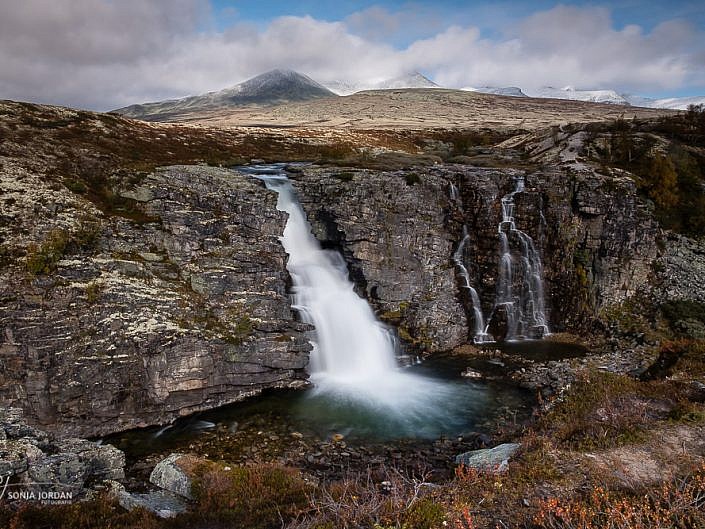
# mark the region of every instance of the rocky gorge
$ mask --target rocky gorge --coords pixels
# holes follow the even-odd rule
[[[236,167],[248,162],[309,160],[287,166],[293,187],[321,246],[341,252],[356,290],[393,331],[408,356],[433,357],[449,351],[502,364],[502,376],[549,397],[559,395],[585,368],[640,376],[656,361],[665,335],[700,339],[704,321],[697,310],[705,301],[705,246],[700,236],[668,229],[658,214],[659,201],[644,193],[643,178],[595,154],[616,132],[566,125],[534,131],[504,131],[497,141],[467,145],[445,137],[373,134],[362,147],[307,133],[283,141],[280,136],[140,123],[112,116],[2,102],[0,114],[0,408],[22,411],[31,432],[40,451],[85,463],[86,457],[48,438],[95,437],[148,426],[172,424],[176,419],[255,396],[267,389],[306,387],[311,329],[291,308],[287,255],[280,243],[287,216],[276,209],[277,195]],[[547,323],[554,335],[591,346],[588,357],[529,361],[473,345],[477,303],[466,291],[454,257],[467,234],[460,256],[493,333],[503,333],[497,300],[503,198],[515,190],[519,178],[525,187],[513,196],[515,227],[529,236],[541,257]],[[296,436],[285,460],[320,470],[322,457],[341,462],[353,456],[338,440],[300,449]],[[19,480],[29,467],[3,447],[0,462]],[[486,445],[477,435],[448,445],[456,452]],[[120,479],[124,461],[103,465],[111,479]],[[90,483],[92,471],[85,464],[78,473]],[[289,438],[294,433],[284,430],[271,435]],[[514,275],[514,289],[522,288],[520,275]],[[33,449],[21,446],[26,461]]]
[[[286,217],[275,209],[275,196],[255,180],[234,170],[200,166],[170,166],[147,173],[117,172],[104,184],[126,211],[108,212],[87,184],[68,173],[57,180],[47,151],[27,156],[33,142],[11,148],[9,137],[3,143],[2,286],[2,403],[22,407],[29,418],[54,430],[94,436],[151,424],[163,424],[194,411],[212,408],[257,393],[263,388],[304,385],[308,346],[305,325],[297,322],[287,296],[286,256],[278,241]],[[533,239],[543,258],[547,316],[553,331],[586,335],[605,325],[602,315],[638,294],[655,298],[704,300],[702,248],[697,241],[664,233],[628,173],[611,170],[604,174],[588,163],[583,131],[516,136],[499,150],[477,148],[473,153],[479,164],[437,163],[392,171],[309,165],[293,167],[291,177],[316,235],[324,247],[339,250],[346,259],[355,286],[414,354],[448,351],[472,340],[473,301],[462,292],[452,258],[466,228],[469,239],[463,255],[484,314],[492,314],[497,288],[498,223],[501,219],[501,197],[510,192],[518,175],[524,177],[526,189],[515,197],[516,224]],[[501,167],[482,167],[495,152],[502,152]],[[88,179],[100,177],[101,165],[88,165]],[[72,127],[70,119],[49,131]]]

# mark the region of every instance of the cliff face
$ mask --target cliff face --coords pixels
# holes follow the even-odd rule
[[[4,329],[0,350],[0,404],[22,406],[29,418],[58,431],[82,435],[94,435],[165,422],[194,411],[211,408],[255,394],[265,387],[301,385],[310,348],[291,312],[286,292],[285,254],[278,241],[286,219],[275,207],[277,197],[250,179],[225,170],[195,166],[161,169],[121,193],[138,202],[145,217],[138,223],[120,216],[108,217],[65,189],[49,190],[40,176],[24,173],[13,178],[9,215],[17,224],[3,231],[6,244],[22,245],[20,239],[37,241],[24,259],[2,269],[0,277],[0,328]]]
[[[546,299],[551,329],[581,332],[589,328],[603,307],[618,303],[649,284],[653,261],[658,257],[657,237],[660,231],[647,210],[641,205],[631,179],[599,175],[593,169],[556,166],[545,170],[490,169],[457,165],[442,165],[420,170],[390,172],[350,171],[310,168],[297,175],[296,185],[318,238],[330,246],[340,248],[350,264],[352,278],[382,316],[399,326],[401,335],[430,351],[446,350],[472,338],[473,320],[472,300],[460,289],[461,279],[452,259],[466,226],[469,239],[463,253],[472,286],[478,291],[485,319],[492,311],[496,297],[499,256],[498,226],[502,218],[501,199],[515,188],[516,177],[523,176],[527,188],[515,196],[515,224],[532,238],[543,260]],[[458,197],[452,196],[452,185],[458,190]]]
[[[430,350],[447,350],[467,340],[467,321],[464,308],[457,298],[455,271],[451,259],[455,236],[448,228],[448,182],[442,177],[424,170],[408,173],[327,170],[313,167],[297,175],[295,185],[317,238],[326,246],[341,250],[348,263],[352,279],[356,284],[360,293],[370,301],[383,319],[399,328],[401,337]],[[420,180],[419,184],[406,184],[405,176],[410,181]]]

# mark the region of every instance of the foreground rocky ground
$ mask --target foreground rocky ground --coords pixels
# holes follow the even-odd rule
[[[698,115],[666,121],[623,121],[528,130],[365,131],[216,129],[139,123],[112,116],[6,102],[0,105],[0,328],[0,405],[24,409],[5,416],[0,443],[0,469],[16,483],[42,479],[76,487],[88,499],[90,489],[103,491],[87,502],[39,509],[20,501],[0,511],[0,525],[19,527],[233,527],[504,527],[659,527],[658,523],[697,528],[703,509],[703,340],[705,336],[705,252],[703,241],[703,135]],[[156,453],[123,465],[120,451],[65,437],[99,435],[150,424],[166,424],[180,416],[244,398],[265,388],[303,385],[309,345],[288,304],[284,253],[277,241],[285,219],[274,209],[275,197],[256,182],[221,166],[252,161],[315,160],[317,164],[295,168],[291,176],[319,240],[344,254],[357,290],[398,333],[408,353],[426,355],[455,350],[475,376],[508,379],[537,393],[536,417],[524,424],[500,423],[491,436],[359,448],[338,437],[311,442],[288,430],[215,431],[178,450],[194,455],[184,470],[193,482],[188,497],[177,501],[186,511],[168,522],[137,508],[129,513],[117,505],[149,505],[133,494],[149,494],[152,469],[169,453]],[[542,250],[551,328],[592,353],[560,359],[532,359],[466,345],[472,337],[472,302],[460,293],[453,254],[466,226],[471,236],[465,256],[485,312],[491,311],[496,286],[497,226],[501,216],[499,198],[512,190],[517,174],[525,177],[526,189],[516,200],[516,221]],[[522,445],[501,469],[455,467],[456,454],[509,441]]]

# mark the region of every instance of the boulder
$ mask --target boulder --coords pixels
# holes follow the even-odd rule
[[[152,491],[145,493],[129,493],[120,483],[112,482],[111,494],[117,499],[120,506],[127,510],[132,510],[136,508],[142,508],[153,513],[160,518],[171,518],[186,511],[187,505],[181,497],[168,491],[162,490]]]
[[[172,453],[156,465],[150,476],[150,482],[163,489],[174,493],[188,499],[192,499],[192,495],[191,491],[193,470],[202,460],[194,456],[176,453]]]
[[[493,472],[504,472],[508,467],[508,460],[520,449],[521,445],[516,443],[504,443],[493,448],[476,450],[471,451],[458,455],[455,459],[456,464],[476,469],[480,471]]]

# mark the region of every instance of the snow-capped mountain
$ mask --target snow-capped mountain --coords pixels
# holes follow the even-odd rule
[[[440,86],[423,75],[418,72],[414,72],[407,74],[383,81],[375,85],[375,89],[381,90],[382,89],[422,88],[440,88]]]
[[[642,104],[639,106],[645,106],[653,108],[658,108],[678,110],[686,110],[691,105],[705,105],[705,96],[689,96],[691,97],[670,98],[656,99],[656,100],[645,98],[641,98],[647,104]],[[637,105],[637,103],[632,102],[633,105]]]
[[[471,91],[490,94],[507,96],[518,97],[528,97],[519,87],[498,87],[485,86],[481,87],[465,87],[461,90]]]
[[[365,90],[380,90],[410,88],[440,88],[440,86],[418,72],[413,72],[379,82],[366,82],[332,81],[323,83],[328,89],[339,95],[348,95]]]
[[[629,105],[629,102],[621,95],[613,90],[578,90],[571,86],[568,86],[561,89],[547,86],[532,90],[524,90],[529,97],[563,99],[612,104],[623,105]]]
[[[326,97],[335,97],[336,95],[325,87],[307,76],[291,70],[276,69],[257,76],[234,86],[223,90],[180,99],[133,105],[116,110],[116,112],[132,117],[150,120],[159,120],[183,113],[207,110],[216,110],[225,108],[249,105],[270,105],[287,102],[307,100]]]
[[[690,105],[705,104],[705,96],[696,96],[676,98],[666,98],[658,99],[645,97],[633,94],[619,93],[614,90],[605,89],[599,90],[580,90],[570,86],[559,88],[547,86],[536,89],[521,89],[517,87],[467,87],[462,90],[466,90],[499,95],[563,99],[631,106],[680,110],[685,110]]]

